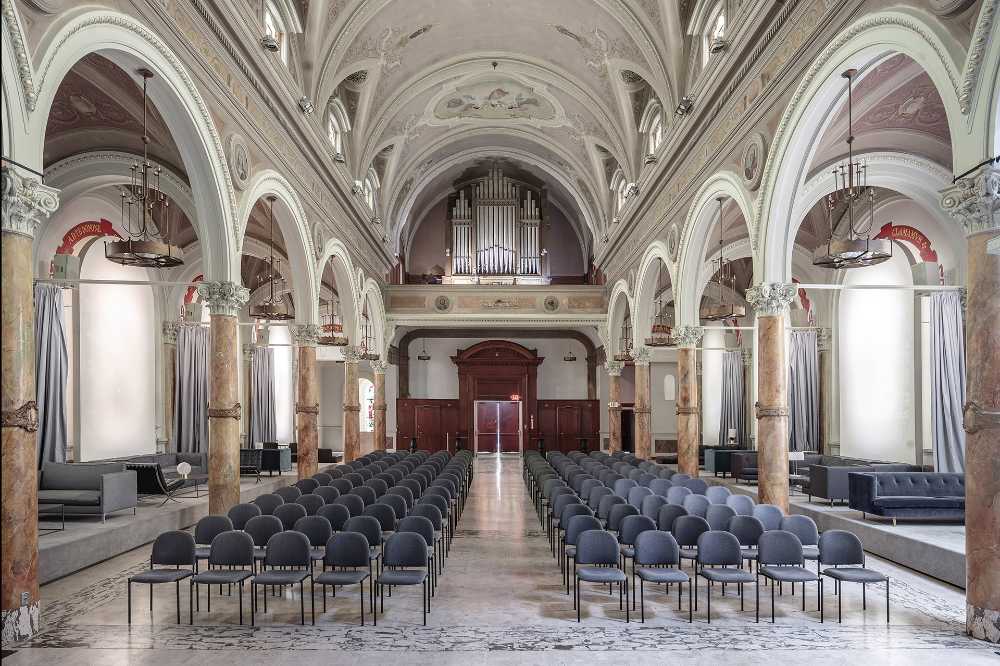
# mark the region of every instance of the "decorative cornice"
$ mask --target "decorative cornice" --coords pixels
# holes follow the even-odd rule
[[[178,332],[180,328],[180,324],[174,320],[162,322],[162,326],[163,344],[176,345]]]
[[[248,302],[250,293],[246,287],[230,281],[218,281],[216,282],[202,282],[198,284],[197,289],[198,296],[208,305],[211,315],[237,316],[242,306]]]
[[[308,324],[299,324],[294,329],[294,336],[295,344],[300,347],[313,347],[317,346],[319,338],[321,334],[321,330],[319,326]]]
[[[3,18],[8,26],[8,33],[11,39],[17,66],[18,73],[25,98],[27,108],[29,112],[34,111],[37,101],[37,91],[33,77],[33,71],[21,26],[19,22],[13,0],[2,2]]]
[[[958,97],[959,103],[962,113],[967,115],[971,109],[973,93],[977,83],[980,79],[980,71],[985,53],[990,37],[997,8],[998,0],[984,0],[970,45],[964,75]]]
[[[346,363],[358,363],[362,357],[362,352],[358,346],[345,346],[340,349]]]
[[[703,327],[697,326],[678,326],[673,331],[673,336],[677,342],[677,346],[683,348],[688,348],[697,347],[703,336],[704,332]]]
[[[748,288],[746,294],[746,300],[754,309],[758,316],[778,316],[786,313],[796,294],[796,288],[794,284],[788,283],[762,283]]]
[[[974,174],[958,179],[953,186],[941,191],[941,205],[945,212],[961,224],[968,236],[987,231],[995,231],[1000,229],[1000,168],[992,165],[982,167]]]
[[[386,371],[389,364],[387,361],[379,360],[373,360],[369,362],[374,373],[378,375],[384,375]]]
[[[18,428],[30,433],[38,432],[38,411],[36,402],[32,400],[26,402],[18,408],[11,410],[3,410],[0,416],[0,425],[4,428]]]
[[[609,360],[604,363],[608,376],[620,377],[625,366],[625,363],[621,361]]]
[[[12,167],[2,167],[2,232],[27,236],[33,238],[35,231],[42,220],[57,210],[59,205],[58,190],[42,184],[40,179],[21,175]]]

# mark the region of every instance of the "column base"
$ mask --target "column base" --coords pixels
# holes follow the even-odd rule
[[[979,608],[971,604],[967,604],[967,633],[974,638],[994,643],[1000,643],[1000,610]]]
[[[39,605],[37,601],[31,604],[12,609],[3,609],[2,614],[2,644],[6,646],[32,638],[39,630]]]

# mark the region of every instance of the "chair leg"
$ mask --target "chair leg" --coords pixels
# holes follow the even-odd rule
[[[361,613],[361,625],[364,626],[365,622],[364,612],[365,604],[364,585],[364,581],[362,580],[359,586],[359,590]],[[371,585],[370,578],[369,580],[369,586]],[[325,593],[324,595],[324,601],[325,599]],[[325,585],[324,588],[325,591]]]
[[[886,582],[886,623],[889,624],[890,617],[889,594],[889,581],[887,577]]]
[[[176,606],[177,624],[181,624],[180,607],[180,597],[179,580],[175,582],[176,592]]]
[[[196,586],[192,578],[189,585],[189,624],[193,626],[193,597],[195,593]]]
[[[862,592],[863,606],[863,610],[866,610],[867,607],[866,602],[866,584],[862,582]]]
[[[838,624],[842,622],[842,599],[840,587],[838,584],[837,587],[838,617]]]
[[[824,623],[824,609],[822,601],[823,581],[821,577],[818,580],[819,593],[819,597],[820,601],[819,606],[821,623]]]
[[[304,626],[304,588],[303,581],[300,581],[300,625]]]
[[[755,622],[759,624],[760,594],[760,577],[759,572],[755,578]]]
[[[642,578],[640,578],[639,587],[640,585],[640,602],[641,622],[644,623],[644,582]]]
[[[711,605],[712,587],[712,583],[710,580],[707,587],[707,601],[706,605],[707,611],[707,621],[709,625],[711,622]]]
[[[256,583],[252,581],[251,584],[251,626],[255,626],[256,597]]]
[[[581,610],[580,587],[580,582],[578,578],[574,578],[574,596],[575,604],[577,612],[577,618],[578,624],[581,620]]]
[[[427,608],[427,598],[428,594],[427,585],[427,579],[425,578],[423,582],[423,600],[422,598],[423,606],[423,626],[426,626]]]
[[[149,601],[151,620],[151,624],[152,622],[153,600],[153,584],[149,584]]]
[[[624,582],[625,588],[625,603],[626,621],[627,625],[630,621],[630,613],[629,596],[630,592],[629,587],[629,580],[627,575]]]
[[[775,621],[775,597],[774,599],[775,591],[775,586],[772,580],[771,589],[771,621],[773,625]]]
[[[128,624],[131,625],[131,579],[127,579],[127,610]]]
[[[311,624],[315,626],[315,599],[314,580],[310,574],[310,583],[311,605]]]

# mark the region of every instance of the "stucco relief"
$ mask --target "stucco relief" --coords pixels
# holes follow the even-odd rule
[[[436,103],[434,110],[435,117],[442,119],[473,118],[493,120],[500,119],[521,119],[554,120],[557,114],[555,104],[549,99],[534,88],[509,78],[490,78],[457,86]]]

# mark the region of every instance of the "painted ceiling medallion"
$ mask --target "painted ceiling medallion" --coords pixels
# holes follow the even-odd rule
[[[763,134],[755,133],[750,138],[744,148],[740,164],[742,177],[749,191],[755,191],[760,187],[763,171],[763,166],[767,155],[766,140]]]
[[[244,190],[249,183],[252,173],[252,169],[249,151],[246,141],[240,134],[230,134],[228,141],[228,146],[227,155],[231,174],[235,187],[240,190]]]
[[[507,77],[491,77],[457,86],[437,102],[434,108],[434,117],[443,120],[474,118],[491,120],[522,119],[553,121],[557,116],[556,107],[552,101],[540,94],[532,87]]]

